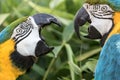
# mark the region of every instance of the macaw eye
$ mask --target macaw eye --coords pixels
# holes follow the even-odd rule
[[[16,28],[16,33],[21,34],[23,34],[25,31],[23,29],[19,28],[17,30]]]
[[[28,31],[29,33],[29,31],[32,27],[32,25],[30,24],[28,24],[24,22],[21,24],[20,25],[16,30],[16,33],[19,34],[26,34]]]
[[[114,24],[113,23],[113,18],[114,10],[112,10],[112,9],[109,5],[105,4],[96,4],[90,5],[92,4],[85,3],[82,8],[78,11],[76,15],[78,16],[75,17],[74,26],[75,30],[79,38],[80,38],[79,30],[79,26],[83,26],[88,20],[91,21],[88,29],[88,34],[84,36],[91,39],[102,39],[105,35],[109,33],[112,28]]]
[[[17,43],[26,38],[32,31],[34,29],[32,24],[30,20],[28,20],[20,24],[15,28],[12,36],[13,38],[16,42]]]
[[[102,8],[101,6],[101,11],[106,12],[108,10],[107,6],[103,6]]]
[[[53,48],[48,47],[44,39],[41,34],[41,29],[45,27],[45,26],[50,24],[53,23],[54,23],[60,26],[60,22],[53,16],[52,15],[44,14],[40,13],[42,14],[36,14],[27,18],[26,20],[17,26],[15,28],[12,34],[11,38],[15,41],[15,45],[16,45],[15,47],[16,49],[21,55],[26,56],[36,56],[35,53],[36,45],[37,47],[37,49],[36,52],[38,56],[40,54],[38,53],[45,54],[51,51]]]

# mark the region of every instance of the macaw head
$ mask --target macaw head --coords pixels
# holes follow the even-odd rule
[[[75,33],[76,32],[79,38],[80,38],[79,29],[79,25],[80,27],[83,26],[86,22],[90,23],[88,29],[88,34],[84,36],[87,38],[92,39],[101,39],[101,44],[102,46],[105,42],[108,36],[113,29],[115,25],[115,13],[118,13],[120,10],[120,1],[118,0],[86,0],[86,1],[80,9],[76,14],[74,22]],[[119,15],[120,17],[120,14]]]
[[[18,20],[14,22],[3,30],[0,35],[1,36],[3,35],[4,36],[2,40],[2,36],[0,40],[1,41],[2,41],[1,43],[10,38],[11,40],[12,38],[15,42],[15,49],[20,55],[25,56],[31,56],[38,57],[47,53],[48,53],[53,50],[53,47],[49,47],[46,43],[44,39],[42,38],[41,31],[45,26],[50,24],[53,23],[54,23],[60,26],[60,22],[54,17],[51,15],[40,13],[41,14],[36,14],[32,16],[26,17],[28,18],[23,18],[22,20]]]

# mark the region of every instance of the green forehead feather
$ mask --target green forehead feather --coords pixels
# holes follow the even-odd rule
[[[86,3],[93,4],[107,4],[105,3],[109,4],[108,3],[107,1],[109,0],[86,0]]]
[[[0,32],[0,43],[2,43],[7,40],[10,39],[11,36],[15,27],[17,27],[20,23],[24,22],[27,18],[28,17],[24,17],[22,18],[21,18],[13,22]]]
[[[87,0],[84,2],[91,4],[91,5],[98,4],[107,4],[115,11],[120,11],[120,0]]]

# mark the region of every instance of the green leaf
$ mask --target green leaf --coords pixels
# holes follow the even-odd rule
[[[23,16],[19,11],[18,9],[14,7],[13,9],[15,14],[19,17],[23,17]]]
[[[73,0],[65,0],[66,7],[67,9],[66,10],[67,10],[67,12],[69,12],[69,13],[76,13],[76,8],[74,3]],[[70,4],[72,4],[70,5]],[[71,5],[72,5],[72,6]]]
[[[53,50],[55,57],[57,57],[63,46],[62,45],[60,46],[55,46],[54,50]]]
[[[88,63],[87,61],[86,64],[82,67],[82,71],[87,71],[88,69],[93,72],[95,71],[95,69],[97,61],[96,59],[89,59]]]
[[[63,41],[65,42],[69,41],[72,37],[74,33],[74,31],[73,22],[71,23],[67,26],[64,28],[63,34],[62,38],[63,36]]]
[[[76,73],[78,75],[80,75],[82,70],[79,68],[79,66],[72,62],[69,62],[69,64],[71,67],[71,68],[75,74]]]
[[[44,70],[39,66],[36,64],[35,63],[32,67],[33,70],[38,73],[38,74],[43,76],[45,72],[45,70]]]
[[[65,44],[66,52],[67,50],[68,61],[73,62],[73,52],[71,46],[69,44]]]
[[[65,0],[51,0],[50,4],[50,8],[54,9],[52,8],[54,8],[63,2]]]
[[[0,26],[10,14],[8,13],[4,13],[6,14],[0,14]]]
[[[70,79],[66,77],[61,77],[63,78],[58,78],[58,80],[70,80]]]
[[[73,21],[71,19],[61,18],[63,17],[58,17],[62,24],[63,23],[64,25],[68,25]]]
[[[68,62],[71,63],[73,63],[73,52],[70,45],[69,44],[65,44],[66,49],[68,58]],[[73,66],[70,64],[69,63],[71,77],[71,80],[75,80],[75,74],[73,70]]]
[[[37,11],[41,13],[46,13],[51,14],[56,16],[65,17],[63,18],[73,19],[74,15],[71,14],[63,11],[62,12],[57,10],[52,9],[45,7],[39,6],[30,1],[27,1],[28,4]],[[67,15],[67,16],[66,17],[66,15]]]
[[[82,61],[96,54],[98,54],[99,51],[100,53],[101,48],[98,48],[91,50],[82,54],[82,56],[80,53],[80,55],[76,57],[76,61]]]

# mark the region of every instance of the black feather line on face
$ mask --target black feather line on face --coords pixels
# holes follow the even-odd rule
[[[112,21],[112,26],[108,33],[104,34],[100,41],[100,46],[101,44],[102,48],[109,34],[112,30],[115,24],[114,23],[113,19],[111,19]]]
[[[34,63],[36,59],[35,57],[31,56],[23,56],[18,52],[15,50],[10,56],[11,59],[13,64],[14,65],[19,68],[19,69],[24,71],[25,69],[25,71],[31,68]]]

